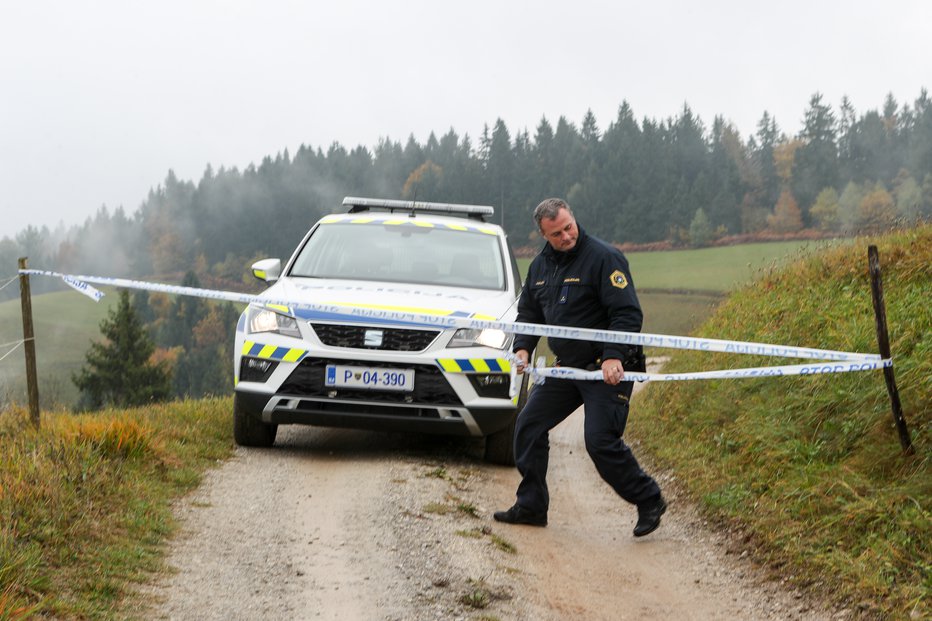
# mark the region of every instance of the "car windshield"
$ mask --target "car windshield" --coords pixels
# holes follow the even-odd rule
[[[290,272],[289,276],[397,282],[503,290],[505,286],[505,272],[499,236],[474,229],[472,225],[426,225],[411,221],[400,224],[388,224],[381,222],[357,223],[322,223],[304,245]]]

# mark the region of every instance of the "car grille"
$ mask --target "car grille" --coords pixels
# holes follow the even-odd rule
[[[393,328],[375,328],[363,326],[333,324],[311,323],[311,327],[323,343],[329,346],[362,349],[394,351],[410,351],[414,352],[425,350],[436,338],[440,332],[436,330],[424,330]],[[367,330],[378,330],[382,332],[382,342],[380,346],[365,345],[365,335]]]
[[[327,396],[335,390],[339,398],[354,399],[371,402],[428,404],[458,406],[463,404],[437,366],[426,364],[416,364],[412,365],[379,361],[376,366],[372,361],[340,360],[313,358],[304,358],[278,390],[279,394],[299,396]],[[329,387],[324,384],[325,369],[328,364],[415,369],[414,391],[409,392],[365,390]]]

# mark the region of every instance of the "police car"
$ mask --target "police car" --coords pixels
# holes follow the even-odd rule
[[[521,282],[517,265],[502,228],[485,220],[494,213],[493,207],[345,197],[345,213],[329,215],[314,224],[284,267],[279,259],[265,259],[251,266],[255,277],[272,284],[262,295],[271,303],[250,305],[238,321],[235,348],[234,438],[242,446],[272,446],[281,423],[486,437],[485,459],[494,463],[512,465],[514,420],[527,395],[527,375],[516,375],[508,358],[513,337],[498,330],[441,327],[348,315],[339,309],[370,309],[424,315],[514,321]],[[328,308],[301,309],[300,303]]]

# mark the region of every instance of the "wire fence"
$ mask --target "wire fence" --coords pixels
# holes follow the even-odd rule
[[[11,354],[19,347],[25,343],[27,339],[21,339],[21,340],[0,344],[0,351],[11,348],[0,356],[0,361],[2,361]],[[15,275],[11,277],[4,277],[5,281],[0,287],[0,291],[1,291],[18,279],[20,275]],[[33,340],[32,338],[27,340]]]
[[[19,277],[18,275],[14,275],[14,276],[10,278],[2,285],[0,285],[0,291],[1,291],[9,285],[16,281]]]
[[[33,341],[34,337],[29,339],[22,339],[20,340],[2,344],[0,344],[0,350],[3,350],[5,348],[10,347],[10,349],[0,357],[0,361],[4,360],[7,357],[11,354],[19,347],[28,341]]]

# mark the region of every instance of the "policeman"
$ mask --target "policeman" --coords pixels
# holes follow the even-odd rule
[[[546,527],[549,498],[546,476],[549,457],[549,431],[569,416],[582,403],[585,407],[584,435],[586,448],[601,477],[625,500],[638,506],[638,519],[633,536],[644,536],[656,530],[667,507],[656,481],[643,471],[623,439],[633,382],[623,382],[625,368],[643,371],[643,353],[639,346],[552,338],[548,340],[560,366],[602,370],[603,382],[581,381],[551,378],[533,390],[515,425],[515,460],[522,479],[518,487],[516,503],[507,510],[494,513],[495,521]],[[531,264],[519,302],[517,322],[521,322],[618,331],[640,332],[643,316],[624,254],[601,240],[587,235],[577,224],[569,205],[561,199],[549,198],[538,204],[533,217],[547,243]],[[512,347],[519,361],[518,369],[522,374],[539,337],[518,334]]]

